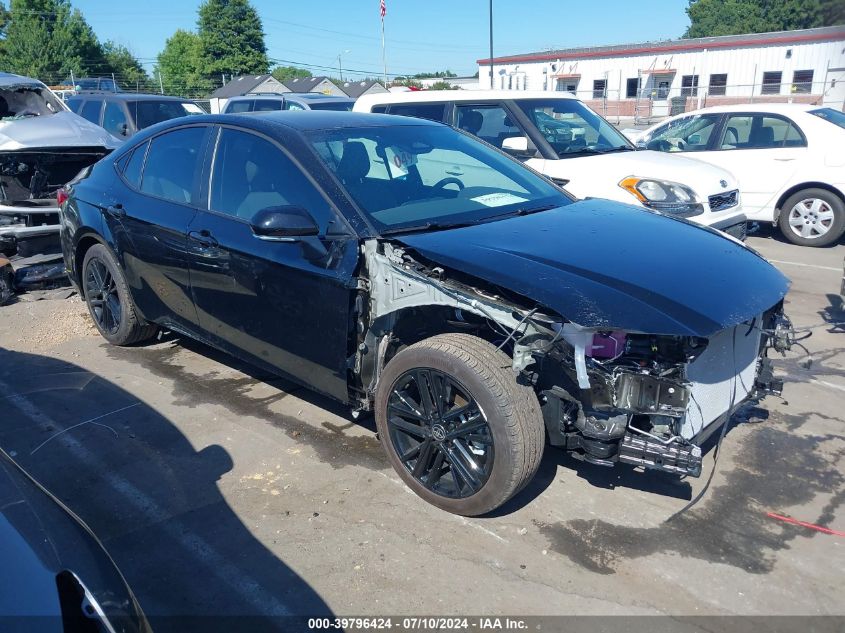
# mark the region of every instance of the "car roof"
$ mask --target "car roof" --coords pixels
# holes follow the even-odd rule
[[[578,100],[575,96],[565,92],[524,91],[504,90],[474,90],[470,91],[456,90],[424,90],[418,91],[383,93],[376,93],[362,96],[357,100],[357,104],[368,107],[398,103],[418,103],[447,101],[464,102],[478,102],[491,100],[514,99],[571,99]]]
[[[36,79],[15,74],[10,73],[0,72],[0,88],[14,86],[29,85],[39,87],[45,86],[42,82]]]
[[[799,103],[748,103],[746,104],[734,104],[719,106],[712,106],[684,113],[686,115],[702,113],[721,113],[740,112],[763,113],[771,112],[784,114],[809,111],[820,108],[825,106]]]
[[[277,94],[258,94],[242,95],[229,98],[229,101],[256,100],[273,100],[310,101],[352,102],[356,101],[349,97],[345,97],[333,95],[327,95],[320,93],[279,93]]]
[[[368,127],[391,127],[399,125],[411,125],[442,126],[442,124],[422,119],[389,115],[337,111],[315,110],[307,113],[292,111],[278,111],[245,115],[219,115],[223,117],[236,117],[242,121],[252,121],[257,119],[277,124],[300,131]]]
[[[120,93],[99,91],[97,92],[86,92],[80,93],[70,98],[81,98],[85,97],[96,98],[102,98],[106,97],[123,101],[149,101],[153,100],[158,101],[190,102],[190,99],[166,95],[147,93]]]

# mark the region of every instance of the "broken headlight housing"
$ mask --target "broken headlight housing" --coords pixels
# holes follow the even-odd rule
[[[682,217],[690,217],[704,213],[704,207],[697,199],[695,192],[687,186],[676,182],[631,176],[624,179],[618,185],[635,196],[644,206],[659,211]]]

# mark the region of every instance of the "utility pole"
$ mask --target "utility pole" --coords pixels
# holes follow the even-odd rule
[[[494,69],[493,52],[494,48],[493,41],[493,0],[489,0],[489,30],[490,64],[490,88],[494,90],[493,80],[494,82]]]

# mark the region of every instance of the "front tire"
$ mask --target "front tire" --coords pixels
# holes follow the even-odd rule
[[[786,239],[796,245],[819,247],[827,246],[836,242],[845,231],[845,203],[836,195],[824,189],[810,188],[800,191],[788,198],[782,207],[778,222],[781,231]]]
[[[539,403],[532,389],[517,384],[508,356],[483,339],[463,334],[445,334],[426,339],[401,351],[389,362],[380,378],[376,394],[375,413],[379,435],[393,467],[406,484],[423,499],[446,511],[465,516],[476,516],[490,512],[505,503],[531,480],[538,469],[545,442],[544,428]]]
[[[85,300],[94,323],[101,335],[112,344],[120,346],[132,345],[150,338],[157,332],[156,326],[145,323],[138,315],[124,276],[115,257],[107,247],[101,244],[96,244],[87,251],[83,260],[82,275],[82,286]]]

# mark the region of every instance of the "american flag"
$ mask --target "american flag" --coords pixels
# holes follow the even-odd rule
[[[387,11],[386,6],[386,0],[380,0],[380,15],[382,19],[383,21],[384,19]]]

